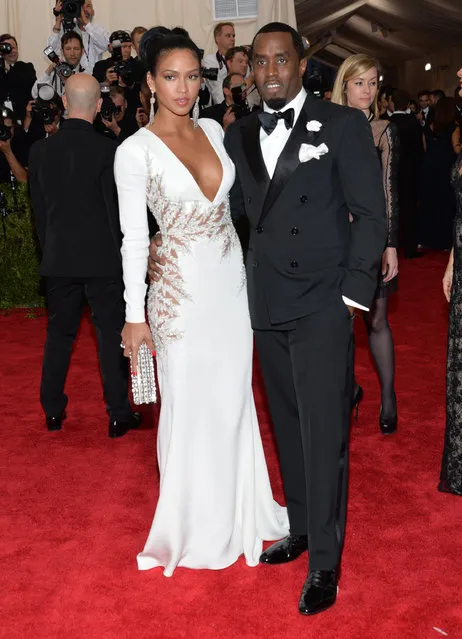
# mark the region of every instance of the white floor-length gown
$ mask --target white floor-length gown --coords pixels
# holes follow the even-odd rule
[[[149,287],[148,316],[156,348],[161,407],[158,435],[158,460],[160,471],[160,494],[150,533],[143,551],[138,556],[138,567],[142,570],[162,566],[167,577],[178,567],[220,569],[233,564],[242,553],[249,566],[257,565],[263,541],[279,539],[288,533],[287,511],[273,500],[257,419],[251,384],[253,339],[249,316],[245,278],[241,248],[230,217],[228,194],[235,177],[234,166],[224,150],[222,129],[215,121],[204,119],[198,122],[221,161],[223,172],[221,184],[213,202],[205,197],[192,175],[160,138],[147,129],[141,129],[118,148],[115,167],[122,230],[124,235],[122,251],[128,322],[144,322],[145,279],[149,242],[146,203],[155,216],[162,235],[162,253],[167,261],[162,279]]]

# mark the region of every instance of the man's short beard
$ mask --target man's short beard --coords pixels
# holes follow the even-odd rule
[[[273,98],[265,102],[268,107],[276,111],[279,111],[286,106],[287,102],[288,101],[284,98]]]

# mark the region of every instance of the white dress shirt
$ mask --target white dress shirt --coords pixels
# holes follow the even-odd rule
[[[228,73],[224,57],[221,61],[221,67],[220,62],[217,57],[217,52],[204,57],[202,63],[205,68],[218,68],[218,77],[216,81],[206,79],[206,85],[211,95],[212,104],[218,104],[222,103],[224,99],[223,88],[223,80],[227,77]]]
[[[102,59],[103,54],[108,50],[109,40],[109,32],[103,27],[90,23],[86,25],[84,32],[76,24],[74,30],[82,37],[84,48],[84,52],[81,59],[81,64],[86,73],[92,74],[95,63]],[[64,32],[63,25],[58,33],[54,33],[48,38],[47,45],[52,47],[56,54],[62,58],[61,43],[61,39]]]
[[[269,136],[261,127],[260,132],[260,142],[263,158],[270,178],[272,180],[278,160],[290,136],[292,129],[287,129],[285,122],[282,118]],[[307,93],[303,87],[298,95],[281,109],[281,113],[291,108],[294,108],[294,126],[299,117],[307,97]],[[354,301],[342,295],[343,302],[349,306],[353,306],[362,310],[368,311],[369,309]],[[277,112],[265,103],[263,105],[264,111],[270,113]]]

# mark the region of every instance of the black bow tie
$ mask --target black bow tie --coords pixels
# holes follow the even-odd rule
[[[293,127],[294,119],[295,112],[293,108],[290,108],[285,111],[272,113],[266,112],[262,112],[257,115],[261,123],[261,125],[266,134],[269,135],[273,132],[277,125],[279,120],[284,119],[286,128],[289,129]]]

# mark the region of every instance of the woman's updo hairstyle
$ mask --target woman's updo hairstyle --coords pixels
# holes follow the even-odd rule
[[[178,27],[171,29],[162,26],[158,26],[150,29],[144,33],[140,42],[140,57],[147,69],[153,76],[156,71],[156,67],[160,57],[176,49],[183,49],[190,50],[197,59],[200,66],[203,53],[190,38],[189,34],[185,29]]]

